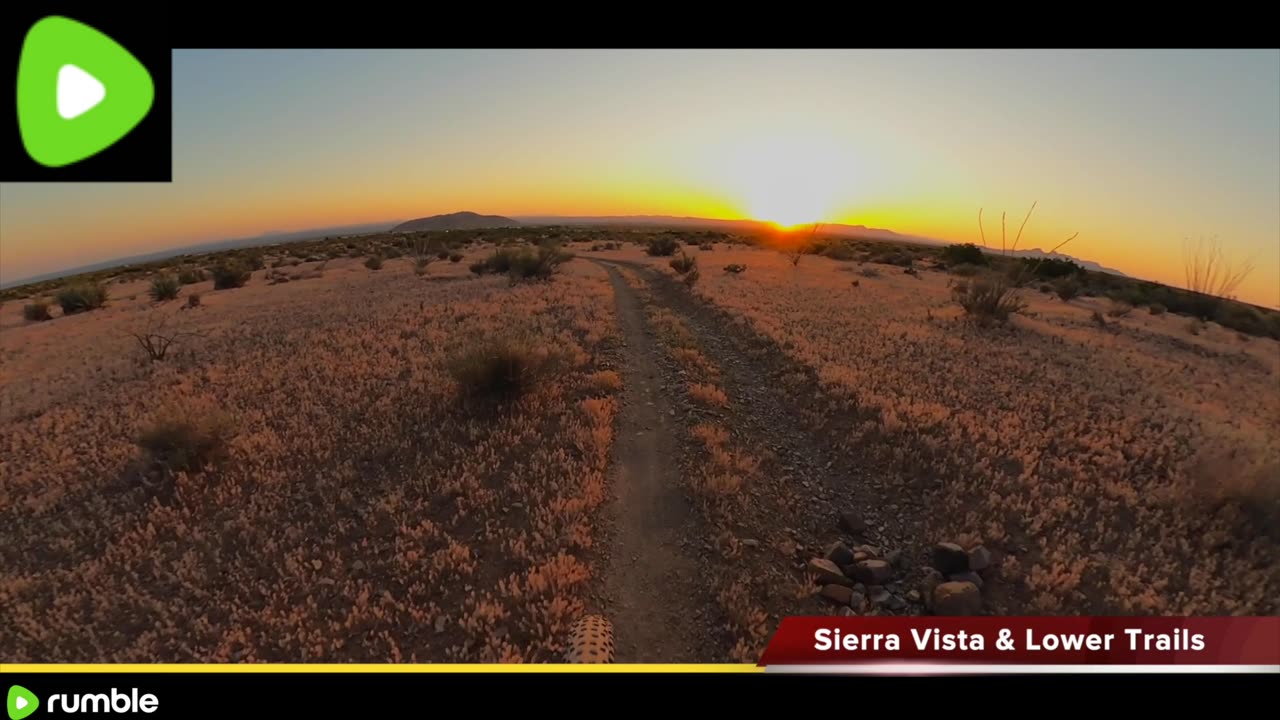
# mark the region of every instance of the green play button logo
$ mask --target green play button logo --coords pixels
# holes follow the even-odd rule
[[[9,720],[22,720],[36,711],[39,706],[39,699],[28,690],[18,685],[10,686],[8,693],[6,707]]]
[[[17,110],[19,130],[24,148],[34,161],[48,167],[61,167],[75,163],[97,154],[123,138],[147,116],[155,100],[155,87],[150,73],[131,53],[105,34],[85,24],[60,16],[48,16],[37,21],[27,33],[20,55],[17,82]]]

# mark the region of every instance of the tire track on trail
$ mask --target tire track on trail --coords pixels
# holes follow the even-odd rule
[[[703,582],[699,559],[686,554],[687,538],[696,535],[696,519],[684,494],[678,462],[680,448],[672,403],[664,391],[656,344],[649,331],[640,300],[614,267],[606,265],[615,296],[624,345],[623,399],[612,462],[613,484],[613,535],[605,581],[618,663],[717,661],[706,638],[713,600]]]

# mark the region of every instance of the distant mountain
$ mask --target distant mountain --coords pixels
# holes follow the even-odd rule
[[[633,216],[530,216],[518,218],[524,223],[530,225],[595,225],[618,226],[651,226],[671,228],[745,232],[765,232],[775,230],[776,226],[770,223],[748,219],[714,219],[690,217],[654,215],[637,215]],[[906,235],[883,229],[871,228],[860,225],[830,224],[819,224],[818,233],[853,238],[941,245],[943,241],[917,236]],[[807,225],[797,231],[808,232]]]
[[[420,218],[406,221],[392,228],[391,232],[409,232],[433,230],[450,230],[473,229],[519,226],[521,223],[506,217],[493,215],[482,215],[467,211],[451,213]]]
[[[1126,278],[1131,277],[1121,271],[1106,267],[1092,261],[1084,260],[1066,254],[1055,252],[1047,253],[1039,248],[1033,248],[1008,252],[1006,254],[1016,257],[1023,257],[1039,259],[1044,258],[1054,260],[1062,260],[1072,262],[1088,270],[1105,273]],[[1001,252],[993,248],[984,247],[983,251],[993,255]]]

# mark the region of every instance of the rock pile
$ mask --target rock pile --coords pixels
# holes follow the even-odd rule
[[[938,615],[976,615],[982,613],[982,602],[981,589],[985,583],[982,574],[990,568],[992,560],[991,553],[984,546],[979,545],[966,549],[953,542],[939,542],[932,550],[931,563],[921,584],[920,591],[931,611]]]

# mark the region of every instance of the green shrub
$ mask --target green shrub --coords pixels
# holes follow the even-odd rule
[[[108,292],[105,284],[94,282],[85,282],[69,286],[59,290],[55,297],[62,309],[64,316],[100,308],[106,303]]]
[[[382,269],[383,261],[379,255],[371,255],[365,260],[364,265],[367,268],[374,271]]]
[[[1149,307],[1149,311],[1151,315],[1161,315],[1166,312],[1166,308],[1163,304],[1157,303],[1152,303]]]
[[[984,266],[989,264],[988,256],[975,244],[969,243],[948,245],[940,251],[940,258],[949,266],[959,265]]]
[[[456,383],[461,397],[474,400],[505,401],[515,400],[530,390],[553,370],[554,359],[549,352],[525,338],[507,336],[490,338],[470,345],[449,359],[448,371]]]
[[[679,243],[674,237],[666,236],[650,239],[646,248],[646,253],[650,256],[673,256],[679,247]]]
[[[696,269],[697,262],[696,258],[687,254],[683,250],[679,255],[673,258],[670,262],[670,266],[679,274],[683,275],[691,271]]]
[[[24,306],[23,311],[23,315],[24,319],[30,322],[34,322],[47,321],[52,319],[49,309],[49,305],[47,302],[37,301]]]
[[[488,274],[507,274],[512,282],[549,279],[559,266],[573,257],[572,253],[550,246],[542,246],[535,248],[499,248],[486,260],[474,263],[470,267],[472,272],[479,275]]]
[[[161,418],[138,436],[137,443],[149,456],[153,462],[172,472],[196,472],[226,458],[230,426],[224,416],[202,417],[192,417],[173,413]]]
[[[819,254],[834,260],[841,261],[851,261],[856,259],[859,253],[848,243],[836,241],[829,244],[822,248]]]
[[[234,261],[228,261],[215,266],[211,271],[215,290],[238,288],[243,287],[250,279],[252,272],[240,264]]]
[[[1080,291],[1080,284],[1073,278],[1062,278],[1055,283],[1055,289],[1059,298],[1065,302],[1077,297]]]
[[[1007,322],[1010,315],[1025,309],[1026,305],[1017,295],[1015,286],[1004,276],[992,273],[957,285],[953,290],[953,296],[967,314],[982,324]]]
[[[175,299],[179,294],[181,286],[179,281],[176,277],[166,274],[162,274],[153,278],[149,289],[149,293],[153,300],[158,302]]]
[[[181,284],[186,285],[193,284],[204,281],[208,278],[208,274],[201,268],[184,268],[178,272],[178,280]]]
[[[461,253],[451,253],[448,258],[451,263],[457,263],[464,259],[464,255]]]

